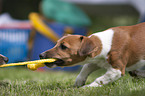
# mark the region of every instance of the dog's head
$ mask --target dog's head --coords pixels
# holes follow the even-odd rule
[[[52,67],[53,65],[58,66],[71,66],[77,63],[81,62],[85,60],[87,56],[93,57],[97,55],[100,51],[100,47],[101,47],[99,39],[96,37],[89,38],[85,36],[79,35],[66,35],[68,36],[63,36],[62,38],[58,40],[56,45],[51,49],[44,52],[39,55],[40,57],[40,59],[53,58],[59,59],[53,64],[45,64],[49,67]]]
[[[0,65],[5,64],[8,62],[8,58],[0,54]]]

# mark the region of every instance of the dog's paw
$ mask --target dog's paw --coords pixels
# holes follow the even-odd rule
[[[99,87],[103,86],[95,82],[92,82],[91,84],[83,86],[82,88],[93,87]]]
[[[77,78],[74,85],[75,87],[79,87],[85,85],[86,79],[78,77]]]

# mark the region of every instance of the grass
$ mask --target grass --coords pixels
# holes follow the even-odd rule
[[[50,71],[40,72],[36,71],[34,72],[24,68],[1,68],[0,71],[0,95],[3,96],[144,96],[145,92],[145,79],[142,78],[140,79],[133,78],[131,77],[127,74],[118,80],[114,82],[107,85],[102,86],[104,87],[92,88],[88,88],[82,89],[84,88],[79,88],[73,87],[76,77],[78,73],[79,72],[73,73],[75,72],[69,72],[55,71],[57,72]],[[86,83],[88,84],[92,82],[95,78],[101,75],[105,72],[104,70],[100,70],[96,72],[95,72],[89,76],[89,77]]]

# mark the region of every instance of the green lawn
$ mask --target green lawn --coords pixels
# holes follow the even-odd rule
[[[60,71],[54,72],[50,71],[42,72],[32,71],[24,68],[20,68],[16,67],[18,68],[1,68],[0,71],[0,96],[145,96],[145,79],[138,79],[130,77],[127,73],[123,78],[122,78],[118,80],[115,82],[109,84],[102,87],[94,88],[77,88],[73,87],[73,85],[75,81],[76,75],[77,77],[78,72],[74,73],[75,72],[64,72]],[[103,70],[99,70],[90,75],[86,83],[88,84],[92,82],[95,78],[101,75],[106,71]]]

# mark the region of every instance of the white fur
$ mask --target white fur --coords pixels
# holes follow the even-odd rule
[[[84,86],[85,87],[100,87],[104,84],[109,84],[107,83],[112,82],[120,78],[121,76],[121,71],[113,68],[109,68],[106,73],[102,76],[96,79],[95,81],[88,85]]]
[[[140,68],[144,66],[145,66],[145,60],[141,60],[135,64],[131,66],[126,68],[126,71],[132,71]]]
[[[83,62],[77,63],[80,64],[85,64],[82,69],[80,73],[77,77],[75,84],[75,86],[80,86],[84,84],[89,74],[94,71],[98,69],[99,68],[103,68],[107,69],[107,72],[102,76],[98,78],[96,78],[96,80],[90,84],[83,87],[97,87],[101,86],[102,82],[104,84],[109,84],[107,83],[112,82],[116,80],[121,77],[121,71],[113,68],[112,67],[106,60],[107,55],[111,48],[113,35],[114,35],[114,31],[111,29],[101,32],[93,34],[90,36],[89,37],[93,36],[92,35],[96,36],[100,39],[102,44],[102,48],[101,53],[97,56],[93,58],[87,57]]]
[[[88,37],[91,37],[93,35],[99,37],[100,41],[101,39],[102,46],[102,50],[100,55],[98,56],[102,56],[105,57],[110,50],[111,49],[112,41],[114,33],[115,32],[111,29],[107,29],[109,30],[106,30],[102,32],[95,33]]]

